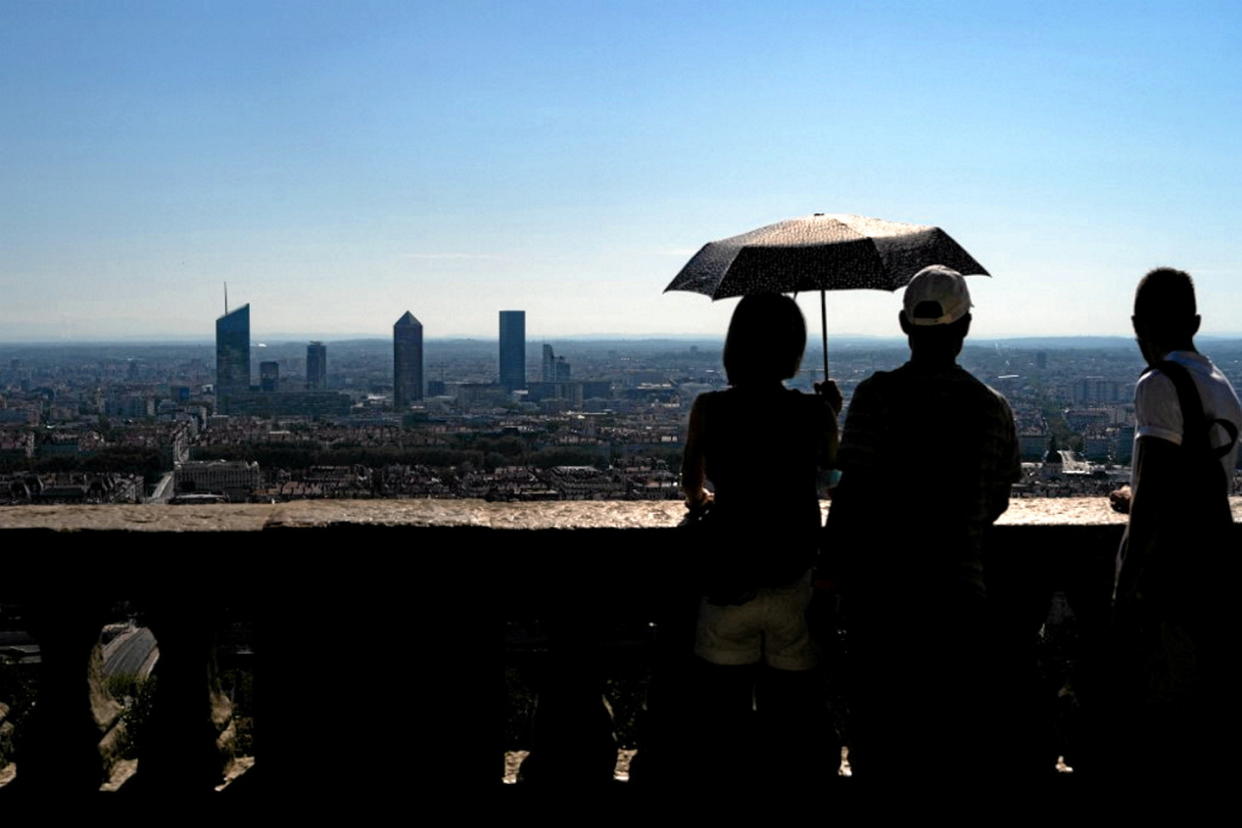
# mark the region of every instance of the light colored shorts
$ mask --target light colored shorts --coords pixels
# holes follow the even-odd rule
[[[730,666],[753,664],[764,661],[773,668],[792,671],[812,669],[818,661],[805,616],[812,596],[812,574],[809,569],[798,582],[780,587],[761,588],[755,598],[742,605],[720,606],[701,600],[696,630],[695,654],[711,663]]]

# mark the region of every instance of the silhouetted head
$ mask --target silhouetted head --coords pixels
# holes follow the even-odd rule
[[[972,319],[969,309],[972,305],[964,277],[956,271],[942,265],[932,265],[921,270],[910,280],[903,298],[903,309],[899,315],[900,328],[907,335],[913,358],[920,360],[953,361],[961,349]]]
[[[806,330],[804,318],[796,303],[788,297],[774,292],[744,296],[734,310],[724,347],[723,360],[729,384],[734,386],[772,383],[793,377],[799,368],[806,341]]]
[[[1136,291],[1132,321],[1140,348],[1149,363],[1159,361],[1169,352],[1175,350],[1194,350],[1193,339],[1199,328],[1201,319],[1197,312],[1193,280],[1187,272],[1170,268],[1157,268],[1146,274],[1140,282]]]

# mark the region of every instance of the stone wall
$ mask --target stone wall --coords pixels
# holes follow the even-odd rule
[[[229,712],[217,685],[214,650],[224,610],[252,618],[256,637],[255,767],[225,794],[381,796],[437,783],[495,788],[504,770],[506,633],[514,625],[539,623],[545,667],[532,757],[543,754],[543,779],[579,782],[612,778],[606,754],[616,746],[600,690],[627,630],[655,623],[657,631],[630,656],[654,671],[684,647],[687,619],[693,615],[692,567],[675,526],[683,507],[667,502],[517,504],[429,500],[183,506],[17,507],[0,510],[0,535],[6,551],[0,601],[26,605],[43,652],[40,735],[18,759],[17,779],[0,789],[0,796],[97,790],[116,742],[116,703],[100,691],[96,673],[100,607],[124,599],[148,608],[161,653],[158,739],[146,748],[130,790],[194,794],[212,789],[229,754]],[[995,568],[1012,610],[1015,636],[1036,636],[1057,596],[1088,616],[1099,611],[1100,583],[1111,577],[1111,561],[1125,518],[1110,511],[1104,499],[1017,500],[997,527]]]

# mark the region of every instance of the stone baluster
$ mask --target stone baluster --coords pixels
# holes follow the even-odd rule
[[[15,733],[18,771],[17,778],[6,787],[6,793],[43,796],[82,795],[97,791],[107,775],[108,767],[101,749],[101,739],[117,722],[121,708],[107,693],[99,666],[99,634],[109,608],[106,601],[44,599],[27,602],[23,613],[40,648],[41,660],[35,706],[20,733]]]

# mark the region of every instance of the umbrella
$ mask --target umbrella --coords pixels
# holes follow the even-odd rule
[[[762,292],[784,293],[820,290],[825,380],[828,376],[825,291],[869,288],[893,291],[905,286],[921,268],[938,263],[964,274],[991,275],[945,232],[938,227],[895,222],[855,215],[818,213],[765,226],[742,234],[706,244],[677,275],[664,291],[681,290],[702,293],[716,299]]]

